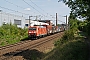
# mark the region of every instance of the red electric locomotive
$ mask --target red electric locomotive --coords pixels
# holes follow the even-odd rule
[[[47,35],[47,31],[45,26],[30,26],[28,30],[28,37],[35,38],[36,38]]]

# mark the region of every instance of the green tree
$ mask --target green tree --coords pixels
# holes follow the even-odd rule
[[[68,4],[69,9],[70,8],[73,15],[80,18],[86,18],[88,21],[90,18],[90,0],[60,0],[58,1],[63,1],[67,6]]]

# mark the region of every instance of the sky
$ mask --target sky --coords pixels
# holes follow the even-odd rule
[[[55,16],[57,12],[58,17],[57,15],[58,19],[58,24],[61,23],[65,23],[65,20],[66,18],[62,16],[67,16],[65,15],[69,16],[70,12],[70,9],[67,7],[69,6],[67,6],[62,2],[58,2],[58,0],[0,0],[0,11],[1,9],[4,13],[5,12],[17,15],[22,16],[24,16],[27,20],[29,17],[30,16],[34,16],[30,18],[32,19],[36,19],[35,15],[36,17],[37,15],[37,19],[42,19],[42,20],[46,19],[44,20],[48,19],[53,21],[54,24],[55,22],[55,18],[56,20]]]

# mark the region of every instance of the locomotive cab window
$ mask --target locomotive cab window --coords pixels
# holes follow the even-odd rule
[[[29,30],[36,30],[36,28],[29,28]]]

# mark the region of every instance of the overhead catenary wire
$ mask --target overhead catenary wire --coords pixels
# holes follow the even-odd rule
[[[58,15],[57,17],[60,17],[58,16],[62,17],[66,17],[67,16]],[[60,20],[59,19],[59,18],[56,20],[59,21],[63,23],[66,23]],[[56,17],[52,17],[52,18],[56,18]],[[50,15],[53,16],[55,15]],[[56,21],[55,19],[54,21]]]
[[[59,21],[63,23],[66,23],[60,20],[57,21]],[[52,20],[55,21],[56,21],[56,20]]]
[[[5,0],[3,1],[7,1],[5,2],[9,3],[16,6],[17,7],[24,9],[25,9],[25,8],[15,4],[9,1]]]
[[[15,4],[9,1],[5,0],[4,1],[15,6],[20,8],[25,9],[25,8]],[[41,8],[36,5],[36,4],[31,1],[31,2],[37,6],[37,7],[41,9]],[[29,4],[27,5],[29,5],[33,8],[36,9],[34,7]],[[45,15],[40,12],[37,10],[38,12],[45,16]],[[28,3],[26,1],[23,2]],[[45,12],[43,9],[42,10]]]
[[[4,0],[4,1],[17,7],[22,9],[26,9],[23,7],[18,5],[11,2],[7,0]],[[48,14],[51,18],[51,15],[45,11],[36,4],[31,0],[28,1],[30,1],[36,6],[44,12],[46,12],[46,14]],[[31,5],[24,0],[25,4],[26,3],[34,9],[36,10],[43,15],[44,15],[45,18],[45,15],[41,13],[41,12],[36,9]],[[11,9],[10,8],[10,10],[11,10]]]
[[[45,11],[36,4],[31,0],[28,1],[30,1],[36,6],[43,11],[47,13],[46,11]]]
[[[22,0],[22,1],[31,7],[44,16],[46,16],[44,14],[39,11],[27,2],[24,0]]]
[[[51,18],[51,15],[41,8],[31,0],[28,1],[30,1],[36,6],[44,12],[46,12],[46,14],[48,14]]]
[[[30,14],[23,13],[18,11],[14,10],[4,7],[0,6],[1,8],[6,9],[10,11],[13,11],[21,14],[30,15]],[[53,17],[53,16],[48,13],[41,8],[31,0],[28,1],[30,1],[36,6],[40,9],[48,14],[48,16]],[[25,9],[25,8],[13,3],[7,0],[3,0],[10,4],[15,5],[15,6],[20,8]],[[39,11],[34,7],[24,0],[23,0],[25,4],[26,3],[27,4],[37,11],[41,14],[44,15],[45,18],[45,15]]]
[[[4,1],[17,7],[25,10],[26,8],[13,3],[7,0],[4,0]],[[23,13],[26,15],[30,15],[31,14]],[[11,9],[10,8],[10,10],[11,10]],[[19,11],[18,10],[18,12],[19,12]],[[21,13],[21,12],[20,11],[20,13]]]
[[[28,15],[30,14],[23,13],[15,10],[14,10],[4,7],[0,6],[2,8],[7,10],[17,12],[21,14]]]

